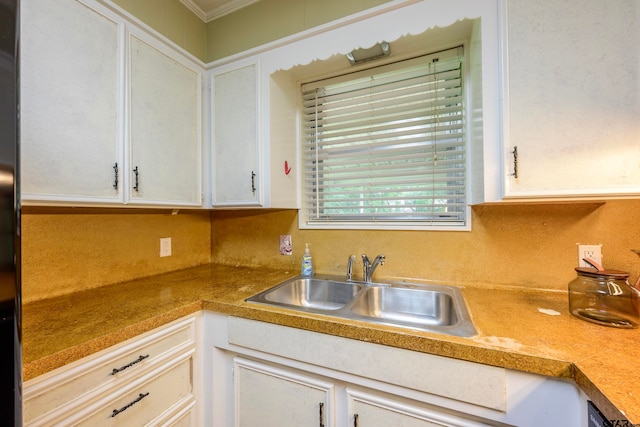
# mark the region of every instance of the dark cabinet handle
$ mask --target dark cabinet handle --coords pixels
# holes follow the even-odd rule
[[[119,409],[114,409],[110,417],[114,417],[123,412],[143,399],[149,395],[149,392],[145,393],[140,393],[136,399]]]
[[[319,403],[319,427],[323,427],[325,426],[323,421],[324,419],[324,403],[320,402],[322,403]]]
[[[113,188],[117,189],[118,187],[118,163],[116,162],[113,167],[114,171],[114,181]]]
[[[139,175],[138,166],[136,166],[133,170],[133,171],[135,175],[135,182],[133,188],[137,193],[139,190]]]
[[[256,175],[253,170],[251,173],[251,183],[252,193],[254,194],[256,193],[255,180]]]
[[[358,414],[354,414],[354,427],[358,427],[358,416],[359,418]]]
[[[513,156],[513,173],[510,175],[517,179],[518,177],[518,147],[514,146],[513,150],[511,153]]]
[[[141,355],[135,360],[119,368],[115,368],[111,371],[110,375],[114,375],[139,363],[149,357],[149,354],[145,355]]]

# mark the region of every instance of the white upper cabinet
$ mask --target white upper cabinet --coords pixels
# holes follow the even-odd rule
[[[120,106],[122,99],[122,40],[123,24],[102,8],[93,9],[75,0],[31,0],[21,3],[20,115],[21,135],[21,188],[23,200],[57,201],[74,200],[89,202],[122,202],[122,195],[119,191],[123,158],[121,140],[123,118]]]
[[[298,208],[297,155],[297,101],[298,87],[290,75],[263,70],[261,54],[213,67],[210,71],[212,178],[212,207],[247,207]]]
[[[23,3],[21,14],[21,198],[28,204],[116,205],[128,204],[173,206],[202,206],[202,84],[203,66],[155,36],[129,22],[113,7],[91,0],[34,0]]]
[[[260,187],[262,180],[261,171],[259,163],[261,144],[259,129],[260,118],[259,111],[258,73],[259,65],[255,60],[246,64],[242,63],[214,70],[211,77],[212,120],[211,124],[212,140],[212,175],[213,181],[212,206],[238,206],[242,205],[261,206]]]
[[[600,0],[542,1],[510,0],[507,4],[508,22],[507,76],[504,159],[504,198],[590,197],[640,194],[640,10],[640,3],[636,0],[604,1]],[[513,152],[517,146],[517,163]]]
[[[129,139],[129,185],[127,191],[129,201],[133,203],[183,205],[201,205],[201,90],[202,71],[194,64],[172,52],[148,37],[144,40],[138,35],[130,35]]]
[[[210,86],[202,103],[205,66],[142,26],[130,22],[115,4],[90,0],[31,0],[22,3],[21,30],[21,152],[22,198],[26,204],[80,204],[162,206],[202,206],[225,207],[299,208],[300,204],[299,87],[302,82],[355,70],[344,63],[344,53],[389,41],[393,58],[402,59],[413,51],[451,47],[451,43],[464,44],[467,61],[468,199],[468,204],[503,201],[640,195],[640,1],[569,0],[564,2],[515,0],[393,1],[207,65],[206,82]],[[454,32],[461,22],[470,24],[469,35]],[[203,146],[203,121],[207,124],[206,142]]]

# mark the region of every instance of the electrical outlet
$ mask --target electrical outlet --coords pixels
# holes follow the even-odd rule
[[[167,238],[161,238],[160,241],[160,257],[167,257],[172,255],[171,242],[171,238],[169,237]]]
[[[588,245],[578,244],[578,263],[579,267],[590,267],[590,265],[583,261],[584,258],[588,258],[593,260],[602,266],[602,254],[601,252],[602,244],[594,245]]]

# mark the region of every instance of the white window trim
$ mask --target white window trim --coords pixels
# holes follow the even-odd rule
[[[308,220],[310,215],[306,209],[307,202],[303,183],[301,183],[302,196],[299,217],[300,228],[315,229],[407,229],[443,230],[466,231],[470,229],[471,214],[470,203],[471,192],[470,177],[470,171],[471,163],[468,154],[465,154],[465,168],[466,172],[465,183],[465,209],[464,213],[465,223],[455,221],[417,220],[379,220],[371,219],[340,221],[335,219],[324,221],[320,219],[316,220]],[[464,51],[463,58],[463,77],[465,89],[463,94],[465,98],[464,103],[464,116],[469,117],[469,98],[467,86],[469,82],[468,51],[462,43]],[[470,133],[469,120],[465,119],[464,125],[465,145],[467,153],[470,145]],[[438,53],[426,52],[420,52],[418,56],[434,56]],[[455,49],[454,45],[440,51]],[[386,62],[392,65],[396,61],[392,59]],[[333,80],[332,76],[322,80]],[[302,171],[300,180],[305,179]],[[379,64],[371,63],[374,67]],[[301,138],[300,144],[304,144]],[[305,161],[301,158],[300,163]]]

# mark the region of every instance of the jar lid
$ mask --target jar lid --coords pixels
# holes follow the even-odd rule
[[[580,275],[591,277],[597,277],[617,279],[628,279],[630,274],[626,272],[617,270],[598,270],[594,268],[588,267],[576,267],[575,270]]]

